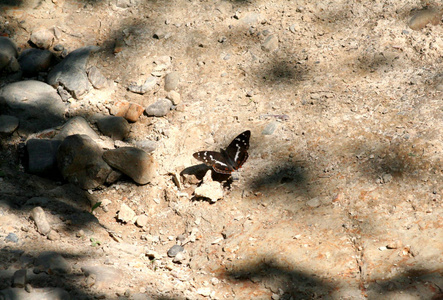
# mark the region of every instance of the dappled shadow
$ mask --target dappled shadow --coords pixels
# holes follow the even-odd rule
[[[386,279],[376,280],[370,283],[367,290],[370,297],[383,297],[383,299],[388,299],[390,294],[396,294],[396,292],[401,291],[404,297],[416,297],[422,299],[428,299],[439,300],[443,299],[443,270],[408,269],[392,278]]]
[[[278,294],[281,298],[279,299],[319,299],[331,293],[336,288],[331,283],[316,277],[303,271],[293,269],[287,266],[284,266],[272,259],[267,258],[261,263],[254,263],[248,266],[234,270],[228,270],[227,275],[231,281],[244,281],[261,282],[273,292]]]

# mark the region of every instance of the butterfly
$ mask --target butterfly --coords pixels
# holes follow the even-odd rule
[[[207,165],[213,168],[217,173],[226,174],[230,174],[234,171],[239,170],[248,158],[249,140],[252,133],[248,130],[242,133],[235,138],[229,145],[226,150],[220,149],[220,152],[210,151],[203,151],[197,152],[193,154],[194,158],[205,163]]]

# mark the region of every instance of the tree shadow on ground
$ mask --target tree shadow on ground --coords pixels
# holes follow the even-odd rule
[[[241,281],[246,281],[259,282],[263,283],[265,287],[281,297],[280,299],[318,299],[331,293],[335,288],[335,286],[329,282],[320,278],[316,278],[314,274],[307,274],[306,272],[292,269],[287,266],[283,266],[274,260],[272,259],[264,259],[263,263],[254,264],[235,270],[228,270],[227,275],[232,282]]]
[[[384,299],[389,299],[390,294],[396,294],[396,292],[401,291],[405,298],[411,297],[423,299],[428,299],[439,300],[443,299],[443,279],[442,270],[409,269],[390,279],[385,279],[375,280],[369,284],[369,286],[367,290],[370,297],[381,297]]]

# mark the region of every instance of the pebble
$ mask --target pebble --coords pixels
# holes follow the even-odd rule
[[[59,147],[56,156],[59,169],[64,179],[71,183],[76,185],[85,190],[94,189],[105,183],[108,176],[112,170],[108,164],[102,159],[102,150],[89,136],[76,134],[65,138]]]
[[[104,134],[110,137],[114,140],[124,140],[129,134],[131,128],[128,122],[125,118],[116,116],[100,116],[97,121],[97,125],[100,131]]]
[[[386,245],[386,248],[389,249],[397,249],[402,247],[403,245],[401,241],[399,240],[395,240],[397,241],[393,241]]]
[[[78,116],[69,120],[65,123],[60,131],[53,139],[62,141],[63,140],[67,137],[73,135],[85,135],[89,137],[94,140],[99,140],[100,138],[98,134],[91,128],[89,124],[83,117]]]
[[[262,45],[261,47],[263,51],[270,52],[272,52],[278,49],[278,47],[279,41],[277,36],[275,35],[269,35],[265,40]]]
[[[53,176],[58,173],[57,162],[56,156],[58,147],[60,146],[61,142],[60,140],[38,139],[30,139],[26,142],[26,146],[28,157],[28,171],[32,174]]]
[[[217,202],[217,200],[223,198],[223,190],[220,183],[215,181],[209,181],[211,182],[206,182],[201,185],[195,189],[194,193],[195,197],[200,198],[206,198],[210,200],[212,204],[213,203]]]
[[[172,73],[168,73],[165,77],[165,84],[164,89],[167,91],[175,90],[177,89],[179,84],[180,76],[178,72],[170,72]]]
[[[151,76],[146,79],[146,81],[142,84],[144,85],[139,85],[133,84],[128,87],[128,90],[132,92],[140,94],[144,94],[149,91],[153,89],[157,84],[158,82],[158,78],[153,76]]]
[[[316,198],[310,199],[310,200],[306,202],[306,205],[313,208],[319,207],[321,204],[321,202],[319,198],[318,197],[314,197]]]
[[[136,214],[135,213],[131,208],[124,203],[123,202],[121,206],[120,204],[120,209],[116,218],[125,223],[132,223],[132,222],[134,219]]]
[[[278,123],[276,122],[270,122],[272,123],[268,123],[265,127],[262,132],[262,135],[272,135],[275,131],[278,125]]]
[[[181,96],[178,92],[174,91],[170,91],[166,96],[166,98],[172,101],[173,105],[178,105],[181,101]]]
[[[184,247],[179,245],[175,245],[173,246],[168,250],[167,255],[170,257],[175,257],[179,252],[183,252],[184,251]]]
[[[65,109],[65,105],[57,93],[55,89],[46,83],[34,80],[27,80],[9,84],[3,87],[0,91],[0,103],[2,103],[2,114],[14,115],[20,119],[20,128],[34,132],[58,126],[62,124],[64,120]],[[37,108],[46,108],[44,109],[35,109]]]
[[[413,15],[408,24],[411,29],[416,30],[420,30],[427,26],[426,25],[430,23],[433,25],[437,25],[441,22],[442,14],[443,12],[438,9],[430,7],[422,10],[418,11]]]
[[[48,221],[47,222],[46,216],[44,211],[40,206],[33,208],[31,212],[31,217],[34,221],[36,224],[38,230],[41,234],[46,235],[51,231],[51,228]]]
[[[60,235],[57,231],[53,230],[52,230],[48,233],[47,237],[49,240],[54,241],[60,240]]]
[[[49,49],[52,45],[54,41],[55,38],[53,32],[45,28],[40,28],[36,30],[35,30],[31,33],[30,40],[36,47],[44,49]]]
[[[20,68],[24,76],[32,77],[33,76],[37,76],[39,72],[44,72],[48,71],[50,67],[52,67],[55,61],[54,55],[48,50],[37,49],[31,48],[33,49],[27,49],[23,51],[20,55],[18,59],[18,63],[20,64]]]
[[[88,277],[92,277],[93,284],[97,290],[110,288],[108,286],[116,286],[121,282],[123,278],[121,270],[117,269],[113,267],[109,267],[101,265],[97,266],[93,265],[81,266],[82,272]]]
[[[5,242],[19,243],[18,242],[19,240],[16,234],[14,233],[9,233],[5,238]]]
[[[132,122],[136,122],[144,111],[144,108],[140,105],[136,103],[120,100],[122,101],[118,101],[112,106],[110,111],[112,115],[123,117],[129,121]]]
[[[108,80],[106,78],[100,71],[97,67],[93,66],[92,66],[87,70],[88,78],[94,88],[98,89],[102,89],[106,87],[107,87]]]
[[[148,223],[149,219],[148,216],[147,216],[143,214],[138,216],[136,221],[136,225],[140,227],[145,227]]]
[[[19,124],[19,120],[17,117],[6,115],[0,115],[0,134],[8,135],[11,134],[18,128]]]
[[[77,49],[68,55],[50,71],[47,78],[47,82],[52,86],[56,88],[61,85],[76,99],[81,99],[85,93],[89,90],[90,86],[89,80],[86,71],[86,65],[88,61],[90,53],[99,49],[97,46],[90,46]]]
[[[146,184],[150,182],[154,178],[156,171],[156,164],[153,157],[142,150],[134,147],[121,147],[123,148],[114,149],[106,151],[103,155],[103,159],[110,165],[130,177],[139,184]]]
[[[0,70],[7,68],[10,64],[13,58],[15,58],[18,56],[18,52],[17,47],[13,40],[7,37],[0,36]]]
[[[382,173],[381,179],[381,183],[390,183],[388,182],[392,181],[393,177],[392,175],[388,173],[384,173],[383,175]]]
[[[148,106],[145,110],[146,114],[149,116],[162,117],[166,115],[171,110],[172,104],[171,100],[165,99],[161,99]]]
[[[152,153],[157,147],[157,143],[154,141],[148,140],[144,140],[142,141],[137,141],[135,142],[135,146],[143,150],[147,153]]]
[[[183,263],[183,262],[186,258],[186,256],[185,252],[181,251],[183,252],[178,252],[173,258],[172,262],[180,264]]]
[[[18,270],[14,273],[12,283],[12,287],[23,288],[24,288],[27,283],[27,270],[25,269],[20,269],[22,270]]]

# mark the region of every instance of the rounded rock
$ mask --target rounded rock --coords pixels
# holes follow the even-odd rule
[[[184,247],[179,245],[175,245],[173,246],[168,250],[167,255],[170,257],[174,257],[179,253],[184,251]]]

